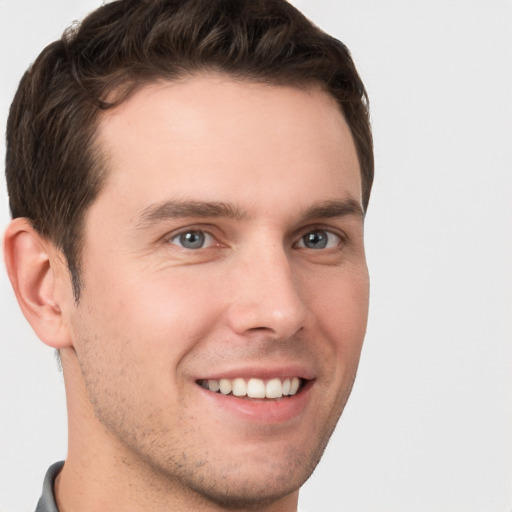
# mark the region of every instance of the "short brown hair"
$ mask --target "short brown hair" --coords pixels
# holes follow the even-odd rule
[[[11,107],[7,128],[6,173],[12,217],[29,217],[35,229],[55,244],[65,255],[71,275],[76,302],[80,296],[80,253],[85,212],[100,190],[106,169],[94,144],[96,128],[102,111],[120,103],[141,86],[160,79],[171,80],[205,70],[221,72],[235,78],[272,84],[298,86],[318,84],[336,99],[351,130],[361,167],[363,207],[367,209],[374,172],[373,150],[366,91],[346,46],[314,25],[285,0],[117,0],[102,6],[87,16],[80,25],[66,30],[61,38],[45,48],[23,77]]]

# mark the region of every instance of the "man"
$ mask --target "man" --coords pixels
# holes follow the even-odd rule
[[[6,172],[13,218],[4,239],[6,266],[21,308],[42,342],[59,350],[65,379],[69,424],[68,459],[49,468],[38,510],[296,510],[299,488],[315,468],[348,398],[356,372],[367,320],[368,282],[362,229],[373,177],[373,156],[365,92],[346,47],[315,27],[285,1],[148,1],[122,0],[104,5],[43,51],[20,84],[8,121]]]

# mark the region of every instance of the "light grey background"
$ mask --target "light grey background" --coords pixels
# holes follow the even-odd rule
[[[309,511],[424,512],[511,512],[512,506],[512,64],[511,0],[296,0],[296,4],[319,25],[346,43],[351,49],[371,96],[377,168],[375,186],[367,221],[367,247],[372,280],[370,321],[358,379],[348,406],[320,466],[302,492],[301,507]],[[0,273],[0,334],[1,420],[0,511],[34,510],[47,465],[66,456],[66,424],[63,385],[52,351],[36,339],[19,311],[3,269]],[[23,71],[44,46],[59,36],[63,28],[102,2],[95,0],[0,0],[0,115],[3,126],[13,94]],[[3,232],[9,217],[3,179],[0,195],[0,228]]]

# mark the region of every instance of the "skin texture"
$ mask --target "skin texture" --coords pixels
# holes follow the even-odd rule
[[[61,349],[69,411],[69,455],[56,487],[60,510],[221,510],[225,509],[296,510],[299,488],[315,467],[343,409],[354,380],[366,326],[369,284],[364,251],[359,167],[351,134],[334,100],[319,89],[282,87],[242,82],[216,75],[201,75],[173,83],[147,85],[114,110],[106,112],[100,123],[98,142],[107,162],[108,181],[86,215],[83,255],[82,299],[75,305],[65,266],[57,252],[19,221],[7,236],[13,254],[49,253],[38,299],[58,328],[48,329],[48,320],[31,322],[44,341]],[[197,384],[203,378],[270,376],[276,375],[308,378],[307,389],[298,394],[288,414],[275,413],[281,405],[242,408],[249,400],[215,395]],[[179,233],[205,232],[205,246],[194,249],[181,247]],[[328,238],[327,248],[306,247],[303,235],[319,232]]]

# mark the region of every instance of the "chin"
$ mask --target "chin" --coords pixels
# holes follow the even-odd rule
[[[261,449],[258,455],[252,453],[242,457],[227,457],[222,462],[210,460],[196,461],[195,468],[189,467],[178,476],[181,485],[198,499],[197,509],[201,509],[201,504],[209,503],[228,510],[257,510],[273,504],[277,505],[285,501],[297,500],[299,489],[310,476],[320,460],[327,441],[321,445],[304,452],[304,446],[295,446],[278,455],[278,450]]]
[[[273,475],[266,478],[242,478],[230,479],[202,480],[189,488],[199,497],[224,509],[237,510],[255,510],[289,499],[296,499],[299,488],[309,478],[309,474],[299,479],[289,478],[286,471],[277,477]]]

